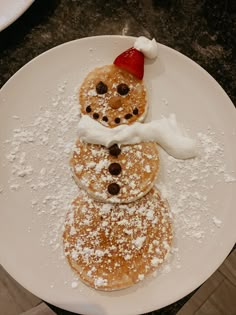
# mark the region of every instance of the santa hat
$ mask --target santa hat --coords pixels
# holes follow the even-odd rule
[[[115,59],[113,63],[117,66],[129,72],[139,79],[140,80],[142,80],[144,73],[144,57],[146,57],[150,59],[153,59],[157,57],[157,43],[153,37],[152,41],[145,37],[142,36],[137,38],[135,42],[133,47],[130,48],[122,53]]]

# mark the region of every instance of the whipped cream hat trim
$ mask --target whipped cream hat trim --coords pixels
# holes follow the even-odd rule
[[[119,67],[127,71],[135,76],[139,79],[141,80],[143,78],[144,72],[144,57],[148,58],[149,59],[153,59],[157,57],[158,50],[156,41],[154,38],[151,40],[143,36],[141,36],[136,39],[133,46],[127,50],[123,52],[114,60],[114,64]]]
[[[154,38],[151,40],[143,36],[139,37],[138,37],[134,43],[134,48],[143,53],[146,58],[150,59],[154,59],[157,57],[158,51],[157,43],[155,39]]]

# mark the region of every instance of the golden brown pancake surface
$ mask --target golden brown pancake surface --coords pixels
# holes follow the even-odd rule
[[[96,289],[108,291],[116,290],[128,287],[144,279],[149,274],[156,270],[159,265],[162,264],[166,256],[170,249],[172,241],[172,228],[170,215],[167,202],[161,198],[160,194],[156,189],[152,189],[149,193],[142,198],[132,203],[126,204],[109,204],[97,202],[89,197],[84,191],[81,191],[77,198],[73,201],[72,206],[67,215],[63,237],[65,254],[71,267],[76,271],[83,282]]]
[[[97,68],[90,72],[84,80],[80,88],[79,95],[79,100],[81,112],[82,114],[86,114],[100,122],[102,124],[109,127],[115,127],[121,124],[130,124],[136,121],[141,121],[144,119],[147,109],[146,90],[142,82],[129,73],[113,65],[107,65]]]

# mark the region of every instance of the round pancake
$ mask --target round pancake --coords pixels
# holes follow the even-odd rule
[[[126,145],[121,147],[121,152],[117,157],[110,154],[110,150],[104,146],[92,144],[82,143],[78,138],[70,163],[74,178],[79,187],[87,191],[90,196],[99,201],[115,203],[128,203],[136,200],[144,196],[154,185],[159,169],[159,155],[156,143],[148,142],[132,145]],[[120,174],[116,175],[112,175],[110,172],[111,165],[114,166],[114,162],[120,169]],[[119,189],[118,193],[109,190],[114,187]]]
[[[155,271],[158,267],[165,260],[166,256],[170,249],[172,241],[172,231],[171,216],[168,207],[167,201],[162,199],[159,192],[153,188],[147,195],[135,202],[127,204],[108,204],[97,202],[89,197],[84,191],[81,191],[78,197],[73,201],[72,206],[67,215],[65,224],[63,237],[64,245],[64,251],[70,265],[84,283],[98,290],[110,291],[126,288],[142,280],[149,274]]]
[[[105,126],[115,127],[121,124],[130,124],[136,121],[142,121],[145,117],[147,107],[146,94],[146,90],[142,82],[129,73],[113,65],[108,65],[98,68],[96,68],[88,74],[80,88],[79,97],[80,109],[82,114],[86,114],[95,119]],[[97,93],[96,87],[99,82],[103,82],[107,87],[107,92],[103,94]],[[118,86],[121,84],[126,84],[130,91],[125,95],[118,94]]]

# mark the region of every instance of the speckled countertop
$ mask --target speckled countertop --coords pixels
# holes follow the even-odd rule
[[[98,0],[94,1],[90,0],[38,0],[13,24],[0,33],[0,87],[19,69],[32,59],[48,49],[68,41],[89,36],[108,34],[155,37],[157,41],[173,48],[188,56],[208,71],[219,83],[230,97],[234,104],[236,103],[236,2],[232,0],[219,1],[209,0],[139,0],[120,0],[114,1]],[[156,314],[175,315],[191,295],[161,310],[149,314]],[[71,314],[57,308],[53,307],[57,314]]]

